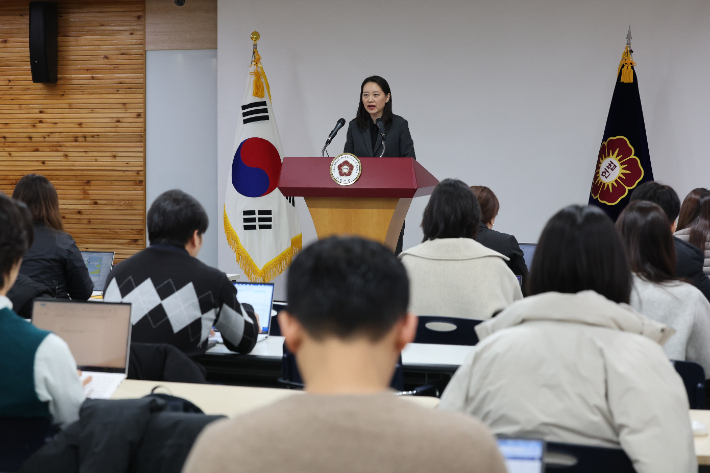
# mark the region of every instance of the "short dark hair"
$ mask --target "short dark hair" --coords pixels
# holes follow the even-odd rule
[[[34,235],[34,231],[30,212],[24,203],[11,199],[1,192],[0,194],[0,287],[5,288],[6,282],[12,268],[26,253],[32,244]]]
[[[424,211],[421,225],[424,235],[423,241],[445,238],[476,238],[479,224],[481,220],[481,209],[475,195],[469,186],[460,180],[452,179],[445,179],[436,186]]]
[[[640,200],[652,202],[658,205],[662,208],[671,224],[675,221],[679,214],[680,208],[680,200],[674,189],[669,186],[653,181],[649,181],[638,186],[631,195],[630,201]]]
[[[612,301],[619,303],[628,303],[632,285],[631,273],[623,245],[611,219],[601,210],[592,206],[571,205],[561,210],[550,219],[543,230],[534,254],[529,277],[531,295],[548,292],[575,293],[586,290],[592,290]]]
[[[471,187],[477,199],[481,209],[481,222],[486,224],[492,221],[498,214],[500,207],[499,201],[493,191],[489,188],[485,186],[471,186]]]
[[[180,190],[175,189],[164,192],[154,200],[147,214],[147,224],[150,244],[168,244],[178,246],[184,246],[190,239],[196,230],[200,236],[207,230],[209,223],[208,217],[202,205],[195,198]]]
[[[391,124],[393,120],[392,103],[392,99],[390,87],[387,81],[383,78],[379,76],[370,76],[365,79],[361,85],[358,108],[356,115],[357,124],[360,131],[368,130],[372,125],[372,120],[370,114],[365,108],[362,102],[362,96],[365,84],[372,82],[376,83],[382,90],[385,95],[390,95],[390,99],[384,106],[381,119],[385,128],[388,128]]]
[[[314,243],[298,254],[289,269],[287,280],[288,309],[312,337],[320,339],[326,336],[335,336],[343,339],[364,336],[373,341],[379,340],[406,314],[409,302],[409,283],[404,265],[382,244],[357,237],[331,237]]]
[[[619,216],[615,225],[621,236],[625,247],[631,270],[640,277],[651,282],[658,283],[674,280],[674,270],[676,262],[676,255],[675,246],[668,219],[665,213],[661,207],[649,201],[638,200],[630,203]]]
[[[13,191],[12,198],[26,204],[31,213],[32,220],[55,230],[64,231],[64,228],[59,209],[59,204],[57,191],[50,181],[45,177],[41,175],[31,174],[27,174],[18,181]]]

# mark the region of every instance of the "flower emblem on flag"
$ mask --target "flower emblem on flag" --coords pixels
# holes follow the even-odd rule
[[[608,138],[600,147],[591,193],[593,197],[599,201],[608,205],[615,205],[628,194],[629,190],[634,188],[640,182],[644,175],[644,171],[638,158],[634,154],[634,150],[627,138],[620,136]]]
[[[338,165],[338,169],[340,176],[347,177],[351,175],[354,167],[349,161],[345,160],[340,164]]]

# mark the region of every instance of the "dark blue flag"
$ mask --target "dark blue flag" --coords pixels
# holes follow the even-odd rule
[[[598,157],[588,204],[601,207],[614,221],[629,202],[631,193],[635,187],[644,182],[653,180],[653,176],[637,79],[629,46],[627,46],[622,56],[604,133]]]

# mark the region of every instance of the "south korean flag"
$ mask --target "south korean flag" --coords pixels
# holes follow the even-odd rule
[[[251,282],[269,282],[285,270],[302,247],[302,236],[294,200],[285,197],[277,187],[283,158],[281,142],[272,107],[269,87],[259,54],[255,47],[240,112],[241,120],[236,130],[232,158],[231,174],[229,172],[224,211],[224,225],[227,241],[235,254],[237,263]]]

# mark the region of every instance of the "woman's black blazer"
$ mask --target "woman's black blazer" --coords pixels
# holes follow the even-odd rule
[[[416,159],[414,147],[408,126],[408,122],[403,118],[393,114],[393,120],[389,127],[385,128],[385,152],[383,157],[411,157]],[[378,137],[374,151],[369,127],[364,132],[360,131],[357,125],[357,120],[354,119],[349,122],[346,141],[344,148],[344,153],[351,153],[359,157],[378,157],[382,151],[382,138]]]

